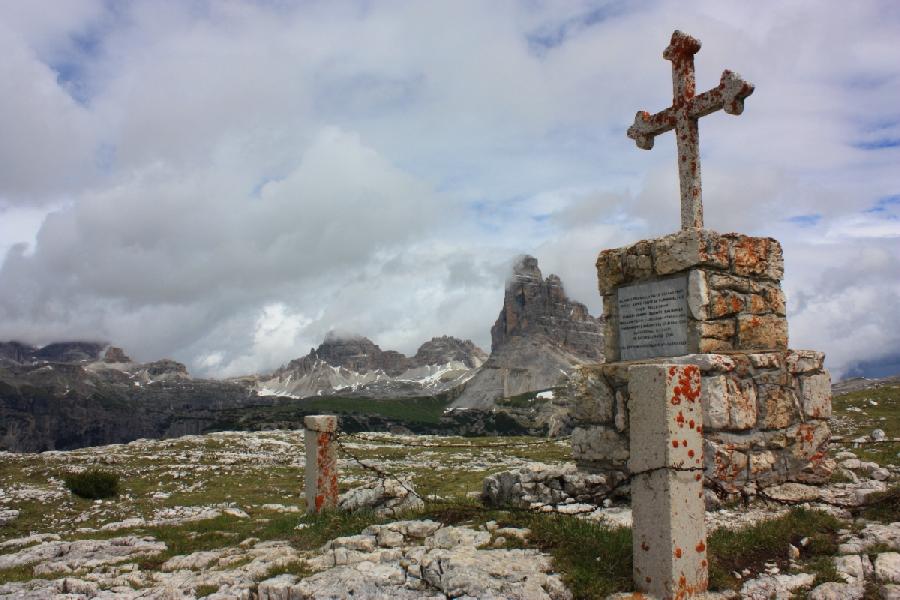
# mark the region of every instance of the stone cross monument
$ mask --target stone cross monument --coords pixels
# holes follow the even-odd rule
[[[738,74],[728,70],[723,72],[718,86],[695,97],[694,55],[701,47],[700,41],[676,29],[662,56],[672,62],[673,105],[651,116],[646,110],[637,112],[634,123],[627,131],[628,137],[634,140],[639,148],[648,150],[653,147],[655,136],[673,129],[676,136],[681,195],[681,229],[703,229],[703,217],[701,185],[698,121],[702,117],[722,109],[728,114],[739,115],[743,110],[743,100],[754,92],[754,86],[741,78]]]
[[[573,456],[580,469],[607,474],[612,481],[630,477],[633,518],[634,583],[637,590],[665,600],[699,596],[707,589],[708,565],[704,519],[706,502],[717,502],[709,488],[737,497],[792,481],[811,483],[827,481],[834,465],[826,456],[831,408],[830,380],[821,352],[789,350],[785,298],[780,285],[784,267],[781,245],[775,239],[703,230],[697,136],[697,119],[719,109],[738,115],[753,86],[726,70],[718,87],[695,97],[693,58],[701,43],[677,30],[663,57],[672,61],[674,97],[672,106],[654,115],[640,111],[628,133],[640,148],[650,149],[656,135],[674,129],[677,137],[682,207],[681,231],[670,235],[600,252],[596,265],[605,318],[605,356],[609,362],[579,367],[568,383],[575,429],[572,434]]]

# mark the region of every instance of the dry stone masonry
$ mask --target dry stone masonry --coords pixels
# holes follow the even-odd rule
[[[828,478],[834,465],[825,457],[831,403],[830,376],[823,368],[823,353],[789,349],[784,295],[779,284],[784,271],[781,245],[774,239],[696,229],[601,252],[596,264],[606,319],[606,354],[613,362],[580,367],[568,384],[573,414],[579,425],[573,432],[573,455],[580,466],[592,472],[619,471],[629,458],[630,370],[635,364],[695,364],[701,372],[706,484],[727,492],[753,494],[757,489],[785,481],[820,482]]]
[[[606,357],[610,361],[740,350],[786,350],[788,345],[785,299],[780,283],[784,268],[781,244],[773,239],[694,229],[651,240],[643,240],[630,246],[602,251],[596,262],[600,290],[604,304]]]

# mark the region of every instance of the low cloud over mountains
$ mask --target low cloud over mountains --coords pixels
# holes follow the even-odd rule
[[[48,9],[42,3],[9,3],[0,9],[0,42],[5,68],[0,88],[0,337],[39,345],[58,339],[114,339],[140,361],[171,355],[199,374],[225,376],[276,368],[286,356],[300,356],[334,328],[354,331],[410,355],[424,339],[447,334],[487,347],[504,277],[516,255],[529,252],[565,281],[568,295],[599,312],[593,261],[599,250],[672,231],[679,222],[674,140],[661,138],[651,152],[638,151],[623,134],[637,109],[663,109],[671,99],[670,65],[660,55],[675,24],[704,41],[697,62],[699,88],[714,86],[723,68],[733,68],[758,86],[740,120],[719,114],[701,123],[706,221],[712,229],[778,237],[784,245],[792,346],[825,350],[834,375],[900,357],[900,180],[900,114],[900,11],[889,1],[855,2],[853,11],[818,9],[813,20],[806,5],[762,6],[725,2],[572,3],[406,5],[109,2],[78,0]]]

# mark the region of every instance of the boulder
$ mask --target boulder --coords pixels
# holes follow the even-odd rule
[[[340,496],[338,502],[338,508],[346,511],[371,510],[381,516],[396,516],[406,511],[421,509],[425,504],[409,481],[392,478],[385,478],[363,486],[352,489]]]
[[[828,582],[820,585],[813,589],[808,596],[810,600],[862,600],[865,591],[864,586],[845,583],[833,582]]]
[[[877,555],[874,566],[876,579],[881,583],[890,584],[895,584],[900,583],[900,553],[894,552],[884,552]]]

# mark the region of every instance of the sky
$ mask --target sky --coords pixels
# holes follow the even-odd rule
[[[791,347],[824,350],[834,377],[900,373],[900,2],[560,1],[345,2],[233,1],[0,0],[0,337],[36,344],[75,339],[108,340],[142,362],[169,356],[186,363],[194,375],[225,377],[270,370],[316,347],[332,329],[368,336],[382,347],[411,353],[431,336],[455,335],[490,349],[490,328],[502,304],[504,282],[517,255],[534,254],[545,274],[558,273],[571,297],[600,313],[594,262],[599,251],[676,231],[680,223],[674,138],[663,134],[651,151],[640,150],[624,135],[637,110],[657,111],[671,104],[671,66],[661,55],[676,27],[703,41],[696,59],[698,92],[715,86],[723,68],[733,69],[757,86],[739,118],[719,112],[700,121],[706,227],[776,238],[784,245]]]

